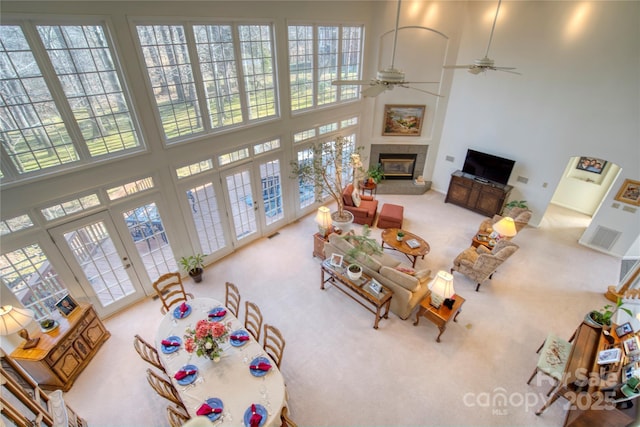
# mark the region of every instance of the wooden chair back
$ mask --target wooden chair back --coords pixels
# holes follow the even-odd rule
[[[238,317],[240,306],[241,297],[238,289],[236,285],[227,281],[225,284],[225,305],[234,315],[234,316]]]
[[[179,396],[177,391],[173,385],[169,380],[163,378],[152,370],[148,368],[147,371],[147,379],[149,383],[156,393],[160,396],[175,404],[186,412],[187,412],[185,407]]]
[[[160,360],[158,353],[156,349],[137,334],[134,337],[133,345],[136,351],[144,361],[145,361],[161,371],[166,373],[166,371]]]
[[[256,304],[246,300],[245,305],[245,318],[244,325],[248,332],[259,342],[261,334],[263,321],[263,317],[258,306]]]
[[[286,343],[279,329],[272,325],[264,324],[264,340],[263,347],[265,351],[273,360],[280,369],[284,348]]]
[[[163,305],[161,309],[162,314],[166,314],[173,305],[187,300],[194,297],[192,294],[186,292],[183,285],[180,274],[176,272],[168,273],[161,276],[153,283],[153,287],[157,294]]]
[[[170,404],[167,408],[167,416],[169,423],[171,427],[180,427],[184,425],[190,418],[188,414],[178,407],[175,407]]]
[[[281,411],[281,426],[284,427],[297,427],[297,424],[289,417],[288,408],[284,406]]]

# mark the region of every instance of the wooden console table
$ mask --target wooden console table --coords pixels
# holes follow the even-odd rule
[[[29,349],[23,349],[22,345],[14,350],[10,356],[30,374],[41,388],[49,390],[56,389],[69,390],[78,376],[87,365],[110,335],[97,315],[93,306],[89,304],[81,304],[66,318],[59,319],[59,327],[49,332],[40,334],[40,339],[36,347]]]
[[[339,290],[347,295],[371,312],[375,314],[374,329],[378,329],[378,324],[381,318],[388,318],[391,300],[393,293],[390,289],[381,284],[382,290],[377,294],[369,288],[372,279],[367,275],[363,273],[360,279],[353,281],[347,276],[346,269],[346,264],[342,267],[336,267],[331,264],[329,259],[322,262],[321,271],[321,280],[320,289],[325,290],[325,283],[331,283]],[[374,306],[374,310],[369,306]],[[381,312],[384,308],[384,313]]]
[[[501,212],[506,201],[513,187],[508,185],[504,185],[490,182],[479,182],[475,176],[464,173],[460,171],[457,171],[452,174],[447,194],[445,199],[445,203],[452,203],[485,215],[490,217]]]
[[[443,304],[438,308],[433,307],[431,304],[431,294],[428,294],[423,300],[416,315],[414,326],[418,325],[421,316],[425,317],[437,326],[440,331],[435,341],[440,342],[440,338],[446,329],[447,324],[452,320],[456,322],[462,306],[465,301],[465,299],[459,295],[455,295],[454,303],[451,309],[450,309]]]

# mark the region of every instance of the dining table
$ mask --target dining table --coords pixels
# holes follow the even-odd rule
[[[159,325],[155,339],[155,343],[160,359],[188,412],[191,417],[196,417],[205,403],[212,408],[220,408],[219,412],[206,415],[217,426],[233,426],[244,425],[249,427],[251,416],[257,413],[262,417],[258,427],[279,426],[281,410],[286,404],[286,393],[283,375],[273,360],[269,357],[260,344],[244,327],[240,320],[218,300],[206,297],[200,297],[185,301],[187,309],[179,310],[180,304],[173,307],[165,314]],[[187,352],[184,345],[186,329],[195,329],[197,322],[203,319],[215,320],[222,323],[228,327],[229,334],[221,346],[223,350],[218,361]],[[191,378],[177,380],[174,375],[188,366],[188,370],[198,370]],[[256,368],[260,361],[270,364],[271,368],[266,371]],[[227,311],[223,318],[208,316],[222,310]],[[241,335],[249,337],[239,341],[229,339]],[[173,345],[164,345],[170,341]]]

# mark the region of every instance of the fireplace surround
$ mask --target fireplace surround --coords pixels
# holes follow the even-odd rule
[[[430,181],[425,182],[425,185],[417,186],[414,182],[418,176],[423,175],[426,162],[426,157],[428,150],[428,145],[408,144],[372,144],[369,159],[369,165],[374,166],[378,163],[382,164],[385,174],[385,179],[378,184],[377,191],[378,194],[422,194],[428,190],[431,185]]]

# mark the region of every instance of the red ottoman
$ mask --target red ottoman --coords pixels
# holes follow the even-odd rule
[[[402,228],[403,218],[403,206],[392,204],[388,204],[384,203],[378,217],[377,228]]]

